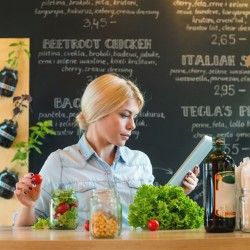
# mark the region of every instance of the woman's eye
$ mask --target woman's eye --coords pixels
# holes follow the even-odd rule
[[[128,118],[130,116],[126,114],[121,114],[121,117],[124,118]]]

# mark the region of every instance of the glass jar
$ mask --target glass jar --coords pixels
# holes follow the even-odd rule
[[[16,183],[18,182],[18,176],[16,172],[9,170],[11,169],[6,168],[3,172],[0,173],[0,196],[6,199],[11,199],[14,193]]]
[[[75,193],[75,190],[71,189],[68,190],[64,189],[55,189],[57,190],[53,190],[51,199],[50,204],[50,228],[55,229],[75,229],[78,225],[78,200]]]
[[[241,230],[244,232],[250,232],[250,190],[243,190],[243,194],[241,198],[241,216],[240,214],[241,220]]]
[[[118,232],[118,236],[120,236],[122,232],[122,206],[120,198],[118,194],[116,194],[117,203],[118,209],[118,221],[119,225]]]
[[[11,146],[17,135],[17,126],[18,128],[17,122],[13,122],[15,121],[5,119],[3,123],[0,124],[0,146],[7,148],[8,148]]]
[[[113,238],[118,236],[121,234],[122,226],[122,208],[119,196],[116,193],[114,189],[97,190],[93,190],[93,195],[90,201],[90,234],[95,238]]]
[[[0,95],[8,97],[11,97],[15,91],[18,79],[18,77],[17,70],[12,69],[10,68],[4,67],[4,68],[0,73]]]

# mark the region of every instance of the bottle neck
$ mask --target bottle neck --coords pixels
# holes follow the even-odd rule
[[[225,145],[213,145],[213,151],[221,151],[219,152],[225,151]]]
[[[213,137],[212,143],[213,147],[213,151],[222,152],[225,150],[225,139],[222,137]]]

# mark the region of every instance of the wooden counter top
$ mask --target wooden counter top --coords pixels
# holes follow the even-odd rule
[[[140,249],[147,250],[160,250],[164,249],[175,250],[197,250],[226,250],[241,250],[250,249],[250,234],[238,231],[231,233],[206,233],[204,229],[192,230],[154,231],[133,231],[125,228],[119,238],[111,239],[93,239],[89,237],[89,233],[82,228],[78,228],[75,230],[64,230],[32,229],[29,227],[16,228],[8,227],[0,227],[0,249],[16,250],[17,249],[37,249],[50,249],[57,250],[55,249],[74,250],[78,249],[85,250],[136,250]]]

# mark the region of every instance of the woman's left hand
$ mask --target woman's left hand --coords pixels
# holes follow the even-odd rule
[[[193,172],[189,171],[185,177],[183,181],[183,186],[185,194],[187,194],[187,195],[193,191],[196,187],[198,183],[198,181],[199,181],[197,177],[200,171],[198,164],[194,169]]]

